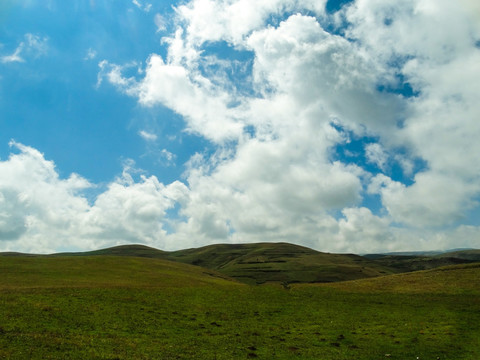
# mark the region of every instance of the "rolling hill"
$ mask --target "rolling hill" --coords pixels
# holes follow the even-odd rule
[[[377,263],[397,271],[398,272],[408,272],[432,269],[445,266],[470,263],[480,262],[480,250],[474,250],[471,249],[467,250],[440,252],[399,253],[377,254],[373,254],[365,255],[364,257],[374,261]]]
[[[230,244],[212,245],[204,247],[173,252],[168,255],[168,259],[200,266],[215,270],[243,282],[250,284],[261,284],[271,282],[279,282],[285,284],[300,282],[332,282],[378,276],[393,273],[390,269],[357,255],[323,253],[304,247],[287,243],[258,243],[254,244]]]
[[[370,260],[357,255],[349,254],[338,254],[322,253],[306,247],[287,243],[256,243],[252,244],[218,244],[197,248],[188,249],[171,252],[166,252],[142,245],[131,245],[119,246],[90,252],[54,254],[50,256],[118,256],[156,258],[198,266],[218,272],[247,284],[260,284],[275,282],[284,284],[297,283],[333,282],[372,277],[395,273],[396,271]]]
[[[0,289],[37,288],[64,288],[141,287],[192,287],[206,285],[242,285],[219,272],[186,264],[160,259],[132,257],[123,257],[104,255],[102,256],[31,256],[27,257],[17,256],[6,256],[0,257]]]
[[[480,295],[480,263],[473,263],[471,264],[464,264],[441,267],[433,269],[392,275],[388,276],[369,279],[364,279],[324,285],[334,287],[334,288],[357,293],[373,293],[384,292],[399,294],[406,293],[441,294],[470,295],[475,294]]]
[[[480,262],[480,250],[465,250],[438,254],[434,251],[430,257],[422,253],[417,255],[373,254],[362,256],[351,254],[338,254],[324,253],[302,246],[286,243],[251,243],[249,244],[218,244],[197,248],[168,252],[142,245],[124,245],[93,251],[85,252],[50,254],[45,257],[92,257],[105,256],[159,259],[174,262],[198,266],[247,284],[263,284],[273,282],[282,284],[286,286],[293,283],[326,283],[377,277],[385,275],[431,269],[451,265]],[[0,253],[2,255],[10,257],[35,256],[30,254],[10,253]]]

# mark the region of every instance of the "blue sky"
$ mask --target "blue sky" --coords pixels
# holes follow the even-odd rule
[[[175,3],[168,1],[10,1],[0,4],[0,250],[35,251],[81,250],[134,242],[170,250],[221,242],[290,241],[326,251],[353,252],[436,249],[480,246],[479,223],[480,166],[475,155],[478,151],[478,115],[480,16],[475,1],[409,0],[405,2],[364,0],[350,1],[243,1],[197,0]]]
[[[25,34],[33,34],[40,38],[45,48],[44,52],[33,49],[24,50],[25,62],[2,64],[2,111],[7,131],[2,131],[2,154],[5,158],[9,152],[8,143],[11,138],[37,148],[54,159],[58,167],[65,175],[76,172],[95,182],[109,182],[115,173],[121,172],[123,158],[139,158],[146,153],[145,145],[137,133],[146,126],[176,134],[182,127],[181,118],[177,118],[167,109],[159,109],[155,112],[145,111],[136,105],[136,101],[117,92],[107,86],[96,87],[100,60],[106,58],[117,63],[143,62],[152,51],[161,50],[160,41],[161,36],[156,33],[156,27],[150,15],[129,2],[108,1],[93,3],[82,1],[74,3],[50,2],[49,6],[42,3],[20,2],[14,1],[7,10],[7,15],[2,22],[2,49],[4,53],[13,53],[20,43],[25,42]],[[172,11],[167,2],[156,6],[163,11]],[[148,166],[159,171],[150,159]],[[176,124],[167,125],[165,119]]]

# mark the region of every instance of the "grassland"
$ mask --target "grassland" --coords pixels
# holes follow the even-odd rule
[[[480,359],[480,266],[472,264],[414,273],[322,285],[291,285],[287,289],[279,285],[252,286],[239,283],[211,270],[161,259],[110,256],[30,257],[0,257],[0,358],[13,359],[321,359]]]

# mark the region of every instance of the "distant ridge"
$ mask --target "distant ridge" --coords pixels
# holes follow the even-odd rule
[[[133,257],[159,259],[198,266],[215,271],[241,282],[249,284],[280,283],[286,286],[293,283],[323,283],[370,278],[393,274],[438,268],[444,266],[480,262],[480,250],[463,250],[446,253],[430,252],[410,252],[383,254],[371,254],[363,256],[351,254],[334,254],[320,252],[303,246],[283,242],[277,243],[217,244],[201,247],[169,252],[138,244],[117,246],[88,252],[67,252],[48,255],[36,255],[11,252],[5,253],[0,253],[0,256],[10,256],[69,257],[102,256]]]
[[[445,255],[455,253],[459,253],[471,251],[476,251],[475,249],[469,248],[459,248],[455,249],[451,249],[440,251],[441,250],[431,251],[409,251],[389,252],[371,253],[361,255],[369,258],[376,258],[384,256],[430,256]]]
[[[32,254],[16,252],[0,252],[0,256],[16,257],[19,256],[26,256],[30,257],[35,256],[42,256],[40,255]]]
[[[56,253],[49,256],[97,256],[101,255],[120,256],[132,256],[136,257],[159,258],[165,258],[168,253],[164,251],[144,245],[138,244],[134,244],[130,245],[122,245],[98,250],[85,252],[72,252]]]

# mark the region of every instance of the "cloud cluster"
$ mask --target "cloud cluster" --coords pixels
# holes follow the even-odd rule
[[[99,87],[104,79],[146,107],[164,105],[184,117],[187,130],[210,141],[217,149],[212,155],[195,154],[186,165],[185,183],[177,182],[164,186],[153,176],[135,180],[127,170],[90,204],[82,195],[82,190],[93,185],[76,175],[60,180],[52,165],[33,149],[17,145],[21,152],[1,164],[9,173],[0,170],[2,211],[0,218],[0,236],[4,242],[29,241],[38,235],[38,248],[57,248],[64,243],[85,248],[115,242],[144,242],[166,248],[181,248],[218,242],[286,241],[304,244],[321,250],[357,252],[478,246],[480,224],[463,222],[470,211],[477,211],[480,192],[480,164],[476,158],[480,150],[480,108],[476,102],[480,91],[480,26],[473,1],[423,0],[355,0],[333,14],[325,12],[325,1],[265,0],[193,0],[175,8],[175,31],[161,39],[168,55],[151,54],[136,77],[126,77],[123,70],[136,64],[118,65],[100,61]],[[353,138],[368,139],[360,149],[362,162],[339,156],[336,149],[346,148]],[[35,162],[39,170],[28,176],[22,161]],[[30,182],[23,187],[9,180],[23,176]],[[47,229],[54,229],[57,243],[46,240]],[[158,30],[165,30],[163,18],[155,16]],[[155,139],[146,131],[138,133],[148,142]]]
[[[85,195],[85,191],[96,187],[85,179],[75,174],[65,179],[60,178],[53,162],[45,159],[42,153],[32,148],[12,141],[11,146],[18,151],[4,161],[0,161],[0,250],[11,250],[37,252],[50,252],[68,249],[90,249],[124,243],[144,242],[164,248],[166,231],[163,227],[163,220],[167,211],[183,198],[188,189],[178,181],[166,186],[160,183],[155,176],[148,177],[142,176],[136,182],[133,177],[136,171],[127,163],[122,175],[110,184],[96,198],[91,205]]]
[[[352,220],[353,209],[362,214],[364,228],[383,229],[379,232],[386,239],[394,239],[392,223],[415,229],[428,228],[441,229],[462,219],[466,212],[476,207],[479,194],[480,172],[476,162],[479,108],[476,104],[480,72],[477,66],[480,52],[476,43],[480,37],[478,22],[473,21],[468,1],[460,5],[445,1],[388,1],[358,0],[331,17],[321,7],[287,1],[272,1],[253,4],[247,1],[224,2],[199,0],[177,8],[181,24],[173,37],[163,40],[170,45],[167,61],[153,54],[144,78],[138,85],[140,103],[160,102],[186,117],[191,129],[222,146],[225,139],[237,137],[237,143],[227,156],[207,159],[208,164],[193,168],[188,179],[192,196],[182,213],[190,220],[180,230],[204,235],[206,239],[297,239],[315,244],[319,247],[328,246],[329,231],[319,231],[318,226],[331,219],[341,229],[332,231],[338,235],[347,224],[360,223]],[[252,52],[251,94],[239,94],[227,78],[219,81],[200,69],[208,59],[203,56],[203,46],[213,42],[225,42],[235,48]],[[374,136],[379,142],[368,144],[365,149],[366,161],[376,165],[382,172],[376,175],[357,165],[331,158],[330,149],[346,140],[336,124],[350,130],[357,136]],[[368,221],[362,208],[353,208],[368,194],[380,196],[385,213],[377,222]],[[399,162],[405,177],[413,177],[413,185],[392,178],[389,163]],[[274,16],[284,17],[276,26],[267,25],[267,18]],[[365,232],[356,230],[356,236],[345,248],[363,239]],[[414,164],[418,159],[426,164],[422,171],[414,173]],[[343,210],[343,220],[331,218],[332,211]],[[331,24],[340,26],[335,34],[327,30]],[[381,236],[368,235],[370,242],[380,241]],[[306,10],[317,16],[302,15]],[[454,29],[440,24],[455,24]]]

